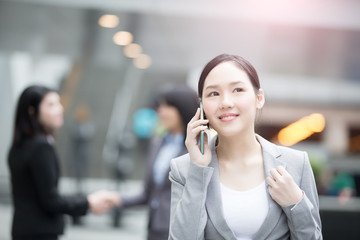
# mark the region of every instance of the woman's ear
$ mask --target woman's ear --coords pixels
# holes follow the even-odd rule
[[[265,102],[265,97],[263,89],[259,89],[257,95],[257,102],[256,107],[257,109],[261,109],[264,106]]]

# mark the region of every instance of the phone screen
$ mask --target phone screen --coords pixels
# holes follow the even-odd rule
[[[204,153],[204,131],[201,131],[200,134],[200,150],[203,155]],[[200,119],[203,120],[204,120],[204,113],[203,109],[202,100],[200,100],[200,111],[201,111],[200,115]]]

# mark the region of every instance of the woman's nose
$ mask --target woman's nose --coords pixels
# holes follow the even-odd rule
[[[233,99],[228,94],[224,94],[221,99],[220,109],[221,107],[221,109],[228,108],[232,108],[234,106]]]

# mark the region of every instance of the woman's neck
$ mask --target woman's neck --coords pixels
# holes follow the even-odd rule
[[[218,157],[222,161],[244,161],[255,154],[261,151],[261,146],[257,140],[254,132],[251,133],[229,137],[218,135],[218,144],[216,149]]]

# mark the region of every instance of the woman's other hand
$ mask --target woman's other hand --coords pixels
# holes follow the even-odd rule
[[[269,193],[274,200],[281,206],[287,206],[295,204],[299,202],[302,198],[304,193],[294,181],[291,175],[286,171],[284,167],[278,165],[278,167],[270,170],[270,176],[265,179],[269,185]]]

